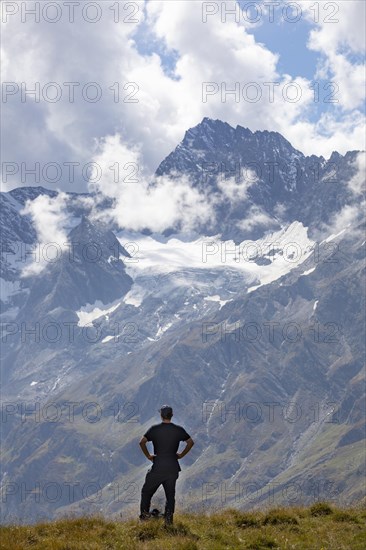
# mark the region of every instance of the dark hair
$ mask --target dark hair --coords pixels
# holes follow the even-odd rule
[[[163,405],[160,409],[160,413],[162,418],[165,419],[171,419],[173,415],[173,408],[168,405]]]

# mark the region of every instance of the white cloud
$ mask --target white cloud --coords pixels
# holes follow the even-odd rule
[[[364,51],[365,47],[365,25],[366,15],[364,2],[350,1],[328,3],[324,5],[318,4],[319,13],[317,25],[310,33],[308,43],[310,49],[321,53],[323,57],[318,64],[318,69],[316,77],[325,79],[330,78],[339,86],[339,92],[337,98],[341,107],[350,110],[362,107],[364,101],[365,75]],[[302,8],[310,21],[314,21],[315,14],[314,9],[315,5],[302,0]],[[355,59],[355,55],[359,57]]]
[[[330,157],[333,151],[337,151],[342,154],[352,150],[365,148],[365,138],[364,115],[359,111],[355,110],[346,114],[339,119],[331,113],[323,113],[315,124],[305,120],[298,122],[288,128],[287,137],[291,143],[306,155],[311,156],[312,154],[321,155],[326,158]]]
[[[39,274],[45,268],[47,264],[58,260],[63,251],[67,250],[68,246],[68,240],[65,228],[67,224],[68,216],[66,209],[67,195],[62,192],[53,198],[43,195],[39,195],[36,199],[27,201],[21,213],[30,216],[37,233],[37,237],[38,241],[35,247],[35,251],[33,261],[25,266],[22,272],[22,277]]]
[[[243,230],[251,231],[255,227],[262,226],[266,226],[268,227],[273,224],[274,221],[273,218],[256,205],[252,205],[250,209],[248,214],[246,218],[238,223],[238,227]]]
[[[317,28],[312,31],[310,36],[311,44],[324,52],[337,50],[342,47],[347,48],[355,52],[363,52],[365,46],[364,42],[365,20],[365,6],[363,2],[349,1],[334,3],[328,6],[324,5],[315,6],[304,0],[299,0],[304,14],[308,17],[309,21],[316,23]],[[319,13],[314,12],[314,7],[318,7]]]
[[[365,193],[365,186],[366,164],[366,155],[364,152],[360,152],[357,156],[355,162],[355,166],[357,169],[356,173],[348,183],[349,187],[356,196],[361,195]]]
[[[276,217],[279,221],[282,220],[287,210],[287,206],[283,203],[276,203],[274,210]]]
[[[277,70],[278,55],[256,41],[253,35],[246,32],[244,24],[235,22],[233,18],[228,18],[226,23],[222,23],[220,13],[208,19],[207,23],[203,23],[201,18],[202,6],[200,2],[187,3],[176,1],[166,2],[155,1],[148,3],[148,16],[157,35],[180,54],[176,67],[176,74],[180,79],[176,87],[180,104],[185,107],[189,99],[189,113],[200,113],[196,118],[201,119],[203,115],[224,120],[234,126],[241,124],[258,130],[271,129],[286,134],[287,129],[312,101],[313,93],[306,78],[293,78],[287,74],[280,75]],[[205,97],[204,83],[212,83],[212,95]],[[226,92],[236,88],[237,96]],[[235,2],[223,2],[222,5],[232,6]],[[258,101],[252,101],[258,93]],[[292,101],[297,95],[299,101]]]
[[[357,232],[355,226],[363,220],[366,202],[364,200],[361,204],[346,205],[336,214],[328,225],[323,225],[320,230],[318,241],[324,239],[330,235],[338,235],[344,230],[352,231],[353,233]]]
[[[350,232],[357,233],[357,225],[364,220],[366,203],[365,196],[365,153],[362,152],[357,155],[353,164],[357,171],[347,183],[348,187],[353,194],[354,202],[343,206],[339,212],[336,212],[328,224],[324,224],[319,228],[317,240],[323,240],[330,235],[337,235],[346,229]]]
[[[199,223],[203,223],[213,218],[213,209],[206,196],[191,186],[190,180],[185,176],[171,178],[164,176],[153,179],[145,170],[142,163],[140,152],[135,148],[128,148],[121,140],[121,136],[117,134],[108,137],[100,143],[100,151],[94,158],[94,162],[98,163],[104,175],[100,182],[91,186],[103,195],[115,199],[113,207],[100,213],[95,213],[93,217],[113,220],[119,227],[137,231],[148,227],[151,231],[161,232],[170,227],[180,224],[183,230],[190,230]],[[120,162],[120,178],[116,177],[116,171],[110,169],[117,157]],[[124,177],[123,169],[128,165],[128,175]]]
[[[258,182],[258,178],[254,170],[247,167],[243,167],[239,178],[235,177],[230,178],[226,179],[222,177],[217,177],[217,185],[220,190],[226,198],[233,202],[237,200],[245,200],[247,196],[248,189],[253,185]]]

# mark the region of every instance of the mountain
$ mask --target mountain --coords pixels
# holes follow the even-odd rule
[[[252,214],[253,205],[258,212],[265,212],[267,227],[270,219],[272,228],[278,228],[282,224],[297,220],[301,222],[312,230],[322,223],[327,224],[331,219],[344,205],[354,201],[352,193],[345,184],[356,171],[354,164],[358,151],[352,151],[343,156],[334,151],[329,160],[314,155],[306,157],[277,132],[259,131],[253,132],[240,126],[233,128],[228,124],[221,121],[204,118],[202,123],[187,131],[183,140],[171,154],[161,163],[156,172],[158,176],[169,175],[173,177],[188,176],[196,187],[203,189],[209,197],[218,195],[220,199],[217,203],[215,224],[205,226],[200,230],[207,234],[222,233],[223,238],[240,242],[246,238],[261,236],[264,227],[255,227],[250,234],[246,228],[241,230],[239,222]],[[231,179],[240,186],[233,199],[222,191]],[[246,185],[239,185],[242,179]]]
[[[58,262],[50,262],[47,270],[40,276],[36,276],[22,314],[28,318],[30,311],[35,311],[37,315],[46,313],[59,307],[78,310],[81,306],[100,300],[104,303],[108,303],[127,293],[132,284],[132,279],[126,274],[121,256],[130,257],[129,253],[124,249],[111,231],[94,225],[87,218],[83,217],[80,223],[72,229],[68,236],[69,247]]]
[[[36,245],[37,235],[30,218],[20,212],[27,199],[51,193],[42,188],[19,188],[3,195],[2,226],[7,229],[1,276],[6,290],[2,304],[2,518],[5,523],[17,518],[27,522],[72,512],[136,513],[141,488],[148,465],[137,444],[149,424],[158,422],[157,410],[162,403],[172,402],[175,422],[184,425],[197,444],[183,462],[178,488],[177,505],[199,509],[227,505],[248,509],[254,505],[308,503],[321,498],[345,505],[363,500],[365,413],[364,405],[365,251],[365,226],[357,214],[335,233],[346,209],[356,209],[360,201],[350,183],[357,173],[357,152],[333,153],[329,161],[317,156],[305,157],[277,132],[255,132],[205,118],[159,166],[153,186],[159,177],[186,178],[213,202],[215,215],[211,223],[200,223],[189,235],[176,225],[163,234],[133,233],[95,222],[75,193],[67,199],[72,220],[68,235],[69,248],[40,272],[24,278],[24,262],[17,262],[16,247]],[[279,166],[271,180],[257,167]],[[233,167],[238,171],[237,181],[231,177]],[[129,254],[131,241],[138,255]]]

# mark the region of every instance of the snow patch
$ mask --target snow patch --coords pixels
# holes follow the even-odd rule
[[[329,180],[332,182],[331,180],[336,181],[337,175],[337,174],[336,170],[331,170],[329,173],[322,177],[322,182]]]
[[[232,301],[232,299],[224,300],[221,299],[219,295],[213,295],[215,296],[210,296],[204,297],[204,300],[208,301],[212,301],[219,302],[220,306],[219,310],[220,309],[227,303],[231,301]]]
[[[173,323],[172,322],[168,322],[164,327],[159,327],[159,328],[156,334],[156,338],[158,338],[171,327]]]
[[[118,308],[121,302],[114,303],[105,309],[101,308],[106,306],[99,300],[92,304],[88,304],[80,309],[76,313],[79,319],[78,326],[83,327],[91,324],[95,320],[103,316],[108,320],[110,314]]]
[[[142,287],[138,285],[134,284],[128,293],[124,296],[123,301],[126,305],[132,305],[137,308],[141,305],[146,294],[146,290]]]
[[[134,242],[137,253],[134,258],[134,262],[126,262],[126,271],[135,282],[129,293],[123,299],[124,303],[140,307],[146,293],[152,288],[145,288],[144,278],[148,277],[149,287],[153,276],[177,273],[173,285],[181,287],[190,287],[193,283],[187,276],[188,270],[235,270],[243,279],[243,287],[249,287],[248,293],[278,279],[300,265],[312,253],[314,242],[308,237],[307,228],[300,222],[296,221],[280,230],[269,233],[256,241],[246,240],[236,245],[233,240],[224,241],[218,236],[200,237],[190,234],[182,234],[173,238],[164,238],[160,235],[144,236],[136,233],[122,232],[117,235],[122,246],[125,242]],[[221,308],[227,302],[217,295],[207,299],[219,302]],[[188,298],[183,305],[189,305]]]
[[[101,343],[106,343],[115,338],[114,337],[113,335],[109,335],[102,339]]]
[[[307,228],[303,226],[301,222],[293,222],[290,226],[272,234],[255,242],[259,246],[259,250],[266,250],[265,245],[269,245],[268,249],[271,254],[268,253],[263,255],[266,259],[270,255],[272,260],[270,264],[266,265],[249,264],[250,268],[258,281],[257,285],[249,287],[247,292],[249,293],[280,278],[299,266],[311,255],[314,243],[307,235]],[[315,267],[310,271],[313,271]]]
[[[252,273],[261,272],[268,269],[268,266],[256,265],[255,256],[267,256],[273,248],[280,248],[283,253],[273,255],[273,263],[278,263],[281,258],[293,268],[303,261],[311,252],[311,246],[315,243],[307,237],[307,228],[303,226],[301,222],[294,222],[290,225],[276,232],[271,233],[256,241],[247,240],[237,245],[231,240],[223,242],[218,236],[200,237],[195,240],[189,240],[182,234],[181,239],[175,238],[163,240],[158,236],[143,236],[139,234],[119,233],[118,238],[122,246],[127,240],[134,241],[138,254],[134,262],[126,262],[126,270],[134,280],[145,271],[150,275],[176,272],[191,268],[202,269],[223,268],[231,267],[240,271]],[[301,256],[294,260],[290,254]]]
[[[314,267],[310,269],[304,272],[303,272],[302,276],[305,276],[311,274],[315,269],[315,267]]]
[[[52,392],[53,391],[56,389],[61,379],[61,376],[57,377],[57,378],[53,386],[50,391]]]

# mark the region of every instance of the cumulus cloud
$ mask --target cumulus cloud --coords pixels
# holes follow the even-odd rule
[[[348,183],[349,187],[356,196],[364,194],[366,189],[365,188],[366,163],[366,155],[364,152],[360,152],[357,156],[354,164],[357,170],[356,174],[354,175]]]
[[[256,227],[261,226],[266,226],[268,227],[273,224],[273,218],[256,205],[252,205],[248,213],[246,218],[242,220],[237,224],[240,229],[250,231]]]
[[[248,167],[244,167],[241,171],[240,177],[235,176],[231,178],[225,179],[221,177],[217,178],[217,185],[220,190],[224,196],[232,202],[239,200],[245,200],[247,196],[248,189],[256,183],[258,182],[258,178],[254,170],[253,170]]]
[[[287,206],[283,203],[276,203],[275,207],[274,208],[274,212],[278,221],[280,221],[283,219],[285,215],[287,210]]]
[[[333,3],[329,3],[324,6],[317,4],[321,11],[316,17],[313,9],[317,6],[302,0],[301,6],[310,21],[318,20],[315,26],[309,33],[308,46],[311,50],[320,52],[321,56],[318,62],[318,69],[315,78],[331,78],[339,88],[339,93],[337,97],[340,107],[347,110],[362,108],[364,100],[365,74],[364,52],[365,44],[365,22],[366,18],[365,3],[352,1]]]
[[[167,43],[168,47],[179,52],[175,73],[179,79],[176,89],[181,106],[180,112],[184,113],[186,106],[189,105],[189,113],[200,113],[196,118],[201,119],[203,115],[223,120],[234,126],[241,124],[256,130],[270,129],[279,131],[287,137],[290,127],[312,102],[313,94],[310,88],[310,82],[305,78],[279,73],[277,67],[279,56],[255,40],[254,36],[248,33],[242,20],[238,22],[229,17],[223,24],[220,10],[213,16],[208,18],[206,23],[202,23],[202,2],[187,3],[179,2],[154,1],[148,3],[147,16],[156,34]],[[221,8],[232,9],[236,2],[222,2]]]
[[[94,157],[94,161],[104,175],[98,183],[91,184],[91,189],[102,195],[114,199],[113,208],[94,213],[94,219],[114,221],[121,228],[138,231],[147,228],[154,232],[162,232],[168,228],[179,225],[182,230],[190,230],[198,224],[206,222],[213,219],[214,213],[210,202],[205,194],[192,187],[189,177],[183,176],[170,177],[166,176],[153,178],[144,167],[140,151],[136,148],[129,148],[123,142],[120,135],[109,136],[101,142],[99,153]],[[115,162],[117,157],[119,161],[117,166]]]
[[[321,229],[319,241],[323,238],[333,235],[339,235],[343,230],[351,231],[354,233],[357,231],[356,226],[361,222],[364,217],[364,213],[366,204],[364,200],[361,204],[347,205],[345,206],[336,214],[328,225],[324,225]]]
[[[68,222],[68,214],[66,209],[68,197],[62,192],[52,198],[46,195],[40,195],[33,200],[27,200],[25,206],[21,212],[21,214],[30,216],[36,230],[38,242],[35,247],[32,257],[32,262],[26,265],[22,271],[22,276],[25,277],[38,274],[50,263],[58,260],[63,251],[67,250],[68,246],[68,240],[66,231],[66,227]]]
[[[365,199],[365,152],[360,152],[356,157],[353,166],[356,170],[352,178],[346,183],[353,196],[353,202],[344,206],[340,211],[336,213],[328,224],[323,224],[318,230],[317,240],[323,240],[332,235],[337,235],[344,230],[352,231],[354,233],[358,232],[357,226],[365,219],[366,200]]]
[[[318,120],[314,123],[304,120],[298,122],[289,128],[288,138],[294,147],[298,143],[297,148],[302,151],[305,155],[311,156],[313,154],[321,155],[326,158],[330,157],[333,151],[337,151],[343,154],[351,150],[360,149],[364,149],[365,137],[364,116],[360,111],[354,110],[339,118],[330,113],[322,113]]]

